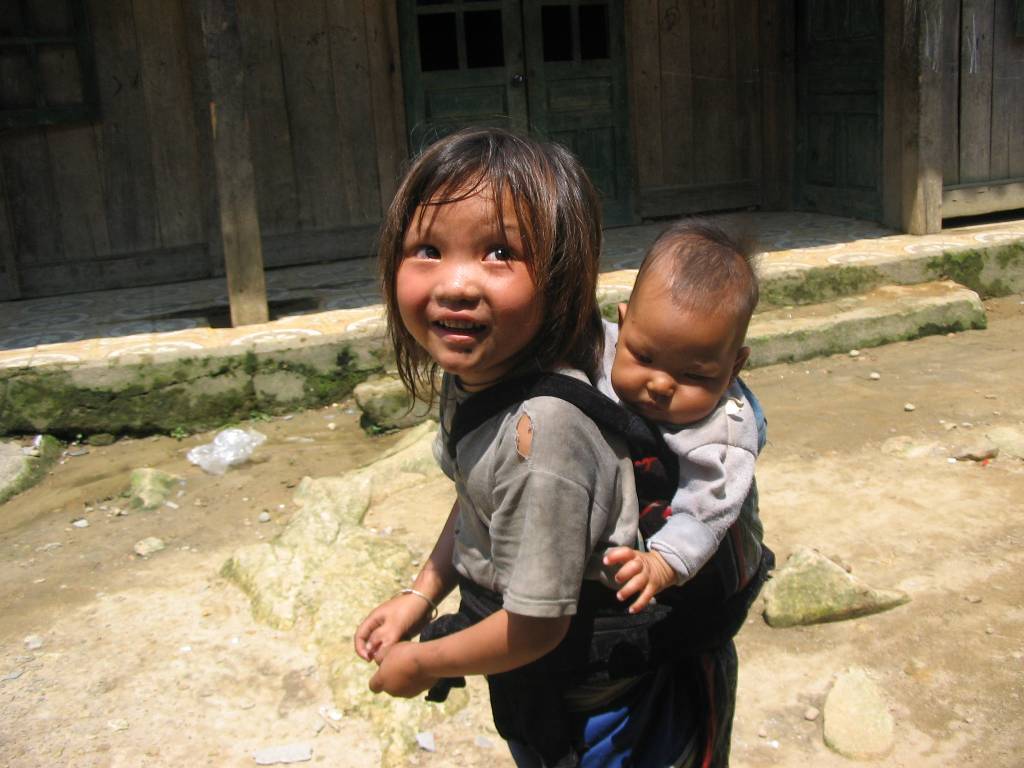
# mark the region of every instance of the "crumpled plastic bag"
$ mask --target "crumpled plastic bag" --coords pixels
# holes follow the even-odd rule
[[[186,455],[188,460],[210,474],[223,475],[229,467],[241,464],[249,460],[255,449],[266,440],[266,436],[256,430],[236,428],[228,428],[218,433],[211,443],[204,444],[191,449]]]

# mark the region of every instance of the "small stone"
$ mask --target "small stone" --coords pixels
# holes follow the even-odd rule
[[[77,518],[71,522],[72,526],[80,529],[89,527],[89,521],[84,518]]]
[[[961,423],[961,427],[965,428],[966,429],[970,429],[974,427],[973,423],[968,421],[965,421]]]
[[[946,462],[950,464],[955,464],[957,463],[957,459],[953,457],[949,457]]]
[[[772,740],[768,742],[768,746],[773,749],[777,749],[776,750],[780,748],[780,742],[777,740]]]
[[[0,681],[11,681],[15,680],[19,678],[23,675],[24,671],[22,670],[14,670],[0,677]]]
[[[429,752],[436,752],[436,743],[433,733],[428,731],[429,732],[418,732],[416,735],[416,742],[420,749]]]
[[[874,371],[869,374],[869,379],[876,381],[881,379],[881,374],[877,372]]]
[[[995,394],[986,394],[984,395],[985,399],[993,400],[997,399],[998,396]]]
[[[92,446],[102,447],[111,445],[116,441],[116,437],[112,434],[108,433],[95,433],[86,438],[86,443]]]
[[[954,430],[958,428],[958,425],[954,423],[947,423],[943,425],[945,430],[948,431]]]
[[[265,510],[259,514],[258,519],[259,523],[266,523],[271,521],[271,516],[269,512]]]
[[[474,740],[474,744],[478,747],[482,749],[494,749],[494,742],[490,739],[484,736],[477,735]]]
[[[982,597],[977,595],[965,595],[964,598],[966,601],[972,604],[977,604],[982,602]]]
[[[903,408],[905,412],[911,412],[915,410],[916,406],[913,404],[908,402],[904,404]]]
[[[134,552],[141,557],[147,557],[164,549],[166,545],[163,540],[157,537],[148,537],[137,542],[134,546]]]
[[[24,637],[24,643],[26,650],[33,651],[40,649],[43,645],[44,642],[42,637],[37,634],[32,634]]]
[[[996,632],[995,631],[993,627],[987,627],[984,632],[988,635],[992,635]]]
[[[851,358],[855,358],[860,356],[860,351],[856,349],[851,349],[848,354]]]
[[[768,738],[768,731],[765,726],[761,726],[758,731],[758,737],[764,739]]]
[[[152,468],[138,468],[133,470],[130,476],[129,505],[134,510],[148,511],[157,509],[162,506],[182,479],[178,476]]]
[[[337,429],[337,424],[334,422],[330,422],[326,425],[328,430],[333,431]]]
[[[313,754],[313,746],[309,743],[301,742],[291,744],[268,747],[255,751],[252,756],[257,765],[269,765],[299,763],[311,761]]]
[[[820,714],[820,712],[816,707],[810,706],[805,709],[803,715],[804,719],[812,722],[817,720]]]
[[[119,718],[117,719],[108,720],[107,724],[110,729],[116,732],[128,730],[129,724],[127,720]]]

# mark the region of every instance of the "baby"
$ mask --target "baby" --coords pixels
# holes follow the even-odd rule
[[[607,322],[604,372],[598,388],[656,425],[679,462],[679,485],[656,533],[647,540],[647,552],[620,546],[606,552],[605,565],[618,565],[619,600],[639,594],[630,607],[631,612],[640,612],[659,591],[689,581],[710,560],[742,513],[747,517],[737,529],[750,541],[732,541],[738,548],[759,554],[763,531],[757,517],[753,467],[762,441],[763,419],[758,402],[737,377],[751,353],[744,341],[751,314],[758,301],[758,285],[748,252],[724,232],[704,222],[685,220],[672,226],[657,239],[642,262],[629,303],[619,305],[619,327]]]

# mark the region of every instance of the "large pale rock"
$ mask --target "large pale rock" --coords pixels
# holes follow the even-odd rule
[[[908,602],[910,597],[902,591],[874,589],[850,575],[840,566],[812,549],[802,547],[792,554],[784,566],[775,573],[764,589],[765,602],[764,617],[768,624],[774,627],[784,627],[850,619],[883,611]]]
[[[437,412],[427,404],[411,398],[400,380],[394,377],[381,377],[360,383],[353,391],[354,398],[363,415],[361,421],[363,428],[371,430],[389,430],[409,427],[421,423]]]
[[[846,757],[854,759],[877,759],[885,757],[892,749],[894,744],[894,721],[882,692],[861,668],[851,668],[838,677],[825,702],[823,732],[825,744],[834,751]]]
[[[161,506],[182,481],[181,477],[159,470],[151,468],[140,468],[132,471],[130,479],[129,500],[129,506],[134,510],[146,511],[155,509]]]
[[[17,441],[0,441],[0,503],[29,488],[41,479],[61,454],[62,446],[55,438],[48,436],[38,436],[32,446],[24,447]]]
[[[405,766],[411,750],[415,749],[415,734],[440,717],[465,705],[466,694],[460,691],[442,707],[427,704],[421,699],[406,701],[371,695],[367,684],[376,666],[360,661],[353,652],[353,635],[359,621],[371,610],[406,585],[414,569],[411,551],[394,540],[362,528],[361,521],[369,508],[440,475],[431,450],[437,425],[431,422],[412,429],[381,460],[340,477],[302,480],[293,498],[300,509],[276,541],[239,548],[223,566],[222,573],[249,594],[254,617],[276,628],[293,629],[316,643],[321,664],[327,671],[336,706],[370,720],[381,740],[384,766]],[[439,530],[446,509],[439,515]]]
[[[1024,460],[1024,429],[1014,426],[996,426],[987,430],[986,437],[999,448],[1003,456],[1013,457],[1019,460]]]

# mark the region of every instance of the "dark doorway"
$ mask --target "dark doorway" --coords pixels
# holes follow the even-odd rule
[[[441,136],[468,125],[493,125],[534,133],[567,146],[579,156],[603,196],[606,225],[626,224],[633,221],[632,190],[622,0],[406,0],[400,0],[399,9],[404,83],[410,148],[414,154]]]
[[[881,218],[881,173],[883,64],[882,9],[880,0],[800,0],[797,7],[798,144],[796,183],[796,204],[798,208],[832,214],[877,220]]]

